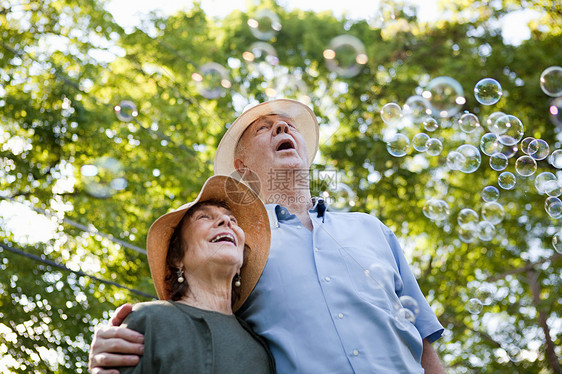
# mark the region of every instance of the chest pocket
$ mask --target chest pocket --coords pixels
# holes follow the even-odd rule
[[[345,247],[339,248],[341,257],[347,269],[351,285],[358,296],[363,300],[377,307],[393,313],[399,300],[397,294],[402,288],[402,282],[395,268],[386,256],[377,253],[369,248]]]

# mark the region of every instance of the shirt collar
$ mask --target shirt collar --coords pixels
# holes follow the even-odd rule
[[[290,213],[287,208],[279,204],[265,204],[266,209],[267,211],[271,229],[278,228],[280,222],[287,220],[295,216]],[[313,207],[308,211],[311,213],[318,213],[318,203],[320,198],[316,197],[312,197]]]

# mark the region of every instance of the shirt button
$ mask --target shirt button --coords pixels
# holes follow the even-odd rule
[[[315,252],[318,252],[318,248],[316,246],[314,249]]]
[[[298,229],[302,228],[302,226],[298,225],[297,227]]]
[[[341,313],[339,313],[338,316],[339,319],[343,319],[344,315]]]
[[[328,283],[331,279],[329,276],[326,276],[325,279]]]
[[[354,349],[356,350],[352,350],[354,351],[352,352],[354,356],[358,356],[359,353],[358,350]]]

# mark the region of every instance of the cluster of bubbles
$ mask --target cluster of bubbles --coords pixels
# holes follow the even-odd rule
[[[484,284],[480,285],[473,293],[471,298],[467,301],[466,308],[469,313],[476,315],[481,313],[484,306],[489,306],[496,302],[496,290],[489,284]]]
[[[443,143],[438,139],[427,134],[439,129],[439,121],[445,121],[454,116],[458,119],[458,129],[465,134],[479,134],[479,144],[463,144],[449,151],[446,156],[446,164],[450,170],[471,174],[480,168],[483,155],[487,156],[490,168],[498,172],[497,184],[501,190],[511,190],[516,187],[518,178],[535,178],[536,191],[540,194],[546,195],[544,209],[554,219],[562,218],[562,182],[555,174],[548,172],[537,173],[539,161],[545,160],[556,169],[562,169],[562,150],[558,149],[551,152],[549,144],[545,140],[528,137],[524,138],[525,127],[522,121],[515,115],[496,111],[487,116],[483,122],[474,114],[467,111],[459,113],[466,101],[462,86],[451,77],[437,77],[428,83],[420,96],[409,97],[402,109],[397,103],[386,103],[379,112],[389,134],[385,138],[387,150],[393,157],[402,157],[410,153],[410,147],[419,152],[425,152],[431,156],[439,156],[443,149]],[[458,213],[457,220],[460,239],[465,242],[471,242],[477,239],[488,242],[494,238],[497,225],[503,221],[505,214],[503,206],[497,202],[500,194],[496,186],[485,186],[481,194],[484,202],[479,215],[474,209],[462,208]],[[562,125],[560,114],[562,103],[562,68],[555,66],[545,69],[540,78],[540,85],[544,93],[555,98],[549,108],[549,114],[552,122],[557,126]],[[499,82],[492,78],[484,78],[477,82],[473,90],[475,98],[480,104],[489,106],[498,103],[503,95],[503,90]],[[423,214],[432,221],[441,221],[447,219],[452,211],[446,200],[433,198],[426,201],[423,207]],[[411,139],[398,130],[413,126],[421,129]],[[515,172],[507,171],[510,161],[519,151],[523,154],[513,162]],[[556,250],[562,246],[558,237],[552,241]]]
[[[80,169],[81,178],[85,191],[92,196],[96,198],[108,198],[120,191],[124,190],[128,184],[122,164],[117,159],[109,157],[101,157],[96,159],[90,164],[83,165]]]

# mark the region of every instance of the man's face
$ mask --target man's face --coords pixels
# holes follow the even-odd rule
[[[305,140],[295,127],[292,120],[286,117],[279,115],[274,114],[261,117],[252,123],[245,131],[239,141],[238,147],[239,151],[235,160],[235,166],[237,170],[245,167],[258,175],[263,182],[272,170],[282,170],[297,169],[308,170],[308,159]]]

